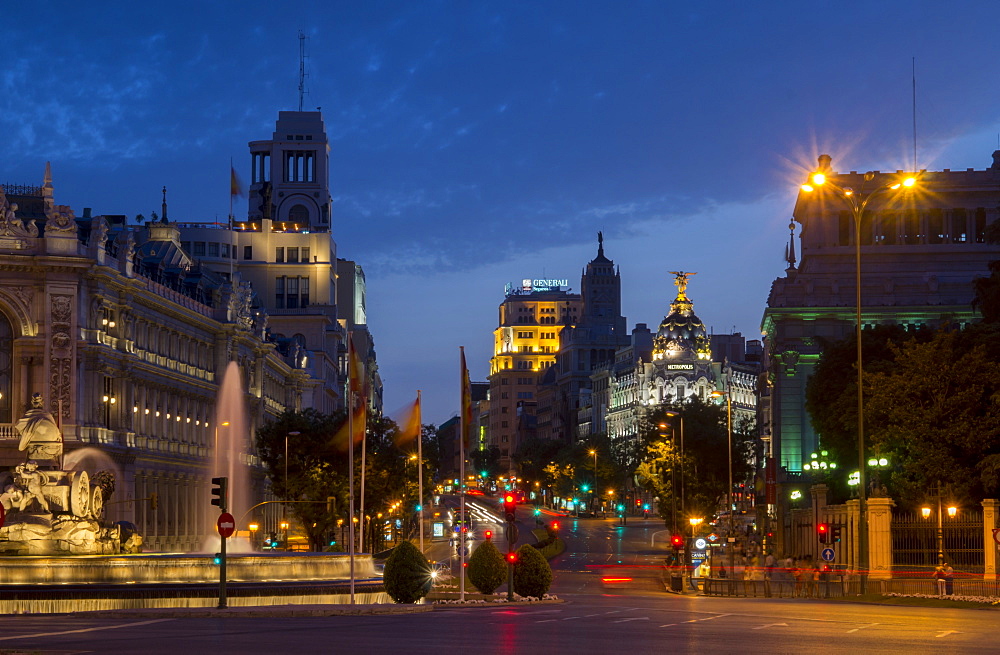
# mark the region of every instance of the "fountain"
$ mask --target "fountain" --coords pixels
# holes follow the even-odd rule
[[[214,521],[206,529],[206,554],[139,554],[140,537],[130,523],[107,526],[102,523],[104,489],[114,484],[114,467],[105,454],[88,447],[63,456],[62,433],[36,392],[31,407],[16,424],[21,437],[18,449],[26,453],[26,461],[17,465],[5,485],[0,475],[0,502],[6,515],[0,534],[3,574],[0,584],[0,613],[49,612],[152,607],[214,607],[217,602],[219,570],[211,555],[220,541]],[[255,553],[246,544],[242,554],[226,558],[230,606],[347,603],[351,561],[345,553]],[[215,447],[212,462],[213,475],[230,477],[230,508],[242,512],[250,506],[248,426],[238,365],[230,363],[223,378],[216,415]],[[388,602],[370,556],[358,556],[355,562],[356,602]],[[85,466],[91,463],[105,468],[92,479]]]

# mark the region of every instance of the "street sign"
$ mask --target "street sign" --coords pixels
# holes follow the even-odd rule
[[[513,523],[507,523],[505,527],[505,539],[509,545],[513,545],[517,543],[519,537],[517,525]]]
[[[217,528],[220,535],[223,539],[229,538],[234,533],[235,527],[235,519],[229,512],[220,513],[217,523]]]
[[[830,562],[835,559],[835,550],[832,548],[824,548],[821,553],[822,559],[825,561]]]

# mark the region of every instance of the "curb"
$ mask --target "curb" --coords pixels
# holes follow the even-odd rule
[[[301,605],[257,606],[218,608],[147,608],[120,610],[104,610],[74,613],[75,615],[98,618],[260,618],[313,617],[406,614],[428,612],[432,611],[433,606],[429,605],[365,604],[367,605]]]

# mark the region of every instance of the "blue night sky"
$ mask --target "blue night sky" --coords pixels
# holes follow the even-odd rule
[[[675,292],[668,270],[697,271],[688,291],[709,330],[756,336],[771,281],[784,271],[783,255],[796,186],[821,152],[831,153],[837,170],[913,168],[912,57],[916,57],[918,168],[987,168],[1000,131],[997,51],[1000,4],[965,2],[540,2],[108,2],[93,4],[39,0],[4,4],[0,30],[0,182],[40,184],[46,160],[52,162],[57,203],[110,215],[158,212],[161,186],[169,187],[170,219],[187,222],[225,220],[230,157],[244,181],[249,177],[248,141],[270,138],[278,111],[298,108],[298,30],[308,36],[305,109],[322,108],[330,138],[334,225],[339,256],[360,262],[367,272],[369,321],[376,342],[389,414],[423,390],[426,422],[440,423],[458,410],[458,345],[465,345],[474,379],[485,380],[504,284],[527,277],[569,278],[577,291],[581,269],[596,253],[596,231],[604,230],[606,253],[622,268],[624,315],[656,329]]]

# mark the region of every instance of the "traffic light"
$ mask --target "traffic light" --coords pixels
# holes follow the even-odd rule
[[[534,514],[536,517],[541,515],[541,511],[540,508],[536,507],[534,509]]]
[[[222,554],[217,552],[214,556],[213,560],[213,564],[219,566],[217,565],[221,565],[222,561]]]
[[[422,511],[422,505],[418,503],[418,504],[415,505],[415,511],[418,512]]]
[[[639,499],[637,498],[635,502],[636,503],[636,507],[640,507],[641,505],[641,499]]]
[[[484,534],[486,540],[489,541],[491,540],[493,534],[491,530],[486,530]]]
[[[153,491],[150,495],[149,500],[150,505],[149,506],[152,511],[158,509],[158,493]]]
[[[505,518],[507,522],[512,523],[515,521],[516,502],[515,497],[512,493],[506,493],[503,499]]]
[[[817,526],[817,531],[819,542],[824,544],[828,542],[829,532],[830,529],[828,524],[824,523],[819,523]]]
[[[680,535],[671,535],[671,544],[675,549],[679,549],[683,548],[684,544],[684,537]]]
[[[227,511],[228,481],[228,477],[216,477],[211,479],[211,483],[215,485],[212,490],[213,497],[210,504],[218,506],[222,512]]]
[[[506,557],[507,561],[512,564],[516,563],[517,559],[517,555],[516,552],[509,552]]]
[[[558,531],[560,525],[558,521],[554,521],[551,523],[551,527],[553,531]]]
[[[830,543],[839,543],[841,540],[841,525],[835,525],[831,527],[830,536]]]
[[[590,488],[588,484],[585,484],[581,485],[581,491],[585,493],[588,492],[589,492]]]

